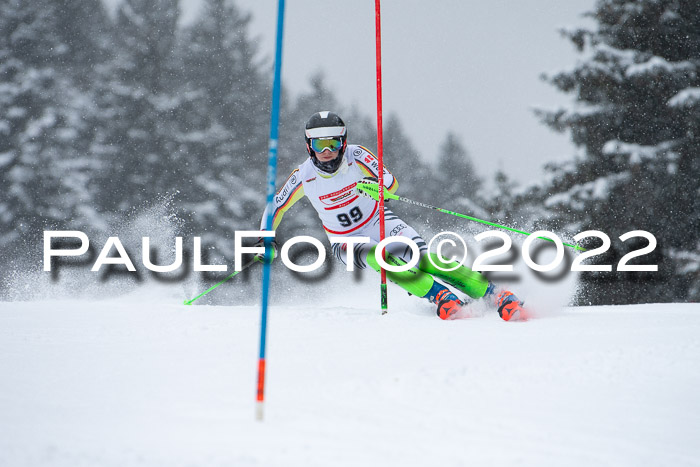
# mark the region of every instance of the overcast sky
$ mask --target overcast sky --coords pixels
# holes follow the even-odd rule
[[[539,122],[532,112],[532,107],[556,108],[567,104],[572,99],[539,79],[541,73],[570,68],[579,60],[573,46],[557,32],[560,27],[590,25],[592,20],[581,18],[582,13],[593,10],[596,0],[434,0],[382,0],[382,70],[384,114],[397,113],[412,141],[427,160],[434,160],[440,144],[449,130],[458,134],[471,155],[480,175],[491,177],[500,166],[512,176],[525,182],[542,175],[542,165],[546,162],[572,156],[576,152],[567,135],[557,134]],[[375,0],[286,0],[282,80],[292,93],[307,90],[310,76],[322,69],[339,102],[356,106],[368,115],[376,116],[375,33]],[[276,28],[277,0],[236,0],[239,7],[253,14],[251,33],[260,38],[260,52],[273,58]],[[186,21],[195,15],[201,0],[183,0],[183,14]],[[448,168],[440,168],[452,176]]]

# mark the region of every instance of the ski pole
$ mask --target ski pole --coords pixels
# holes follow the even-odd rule
[[[185,305],[191,305],[194,301],[210,292],[229,280],[253,264],[257,259],[253,258],[243,265],[240,271],[235,271],[231,274],[221,281],[195,297],[189,300],[186,299],[184,302]]]
[[[529,236],[531,233],[509,227],[463,214],[458,213],[402,197],[390,193],[386,187],[384,187],[384,197],[388,199],[393,199],[414,205],[434,210],[476,222],[499,228]],[[357,189],[367,194],[375,200],[379,200],[379,193],[378,184],[360,180],[357,184]],[[563,243],[563,245],[582,251],[586,251],[584,247],[567,243]],[[537,237],[540,239],[555,242],[552,239],[545,237]]]

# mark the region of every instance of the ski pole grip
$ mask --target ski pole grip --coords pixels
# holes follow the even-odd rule
[[[363,179],[358,181],[356,185],[356,189],[360,195],[366,196],[371,198],[375,200],[375,201],[379,201],[379,185],[375,182],[368,180]],[[385,186],[384,189],[384,195],[385,199],[399,199],[399,197],[389,192]]]

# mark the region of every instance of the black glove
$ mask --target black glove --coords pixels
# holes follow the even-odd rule
[[[270,243],[270,264],[274,260],[277,255],[277,244],[275,240],[271,238]],[[264,251],[263,253],[259,253],[255,255],[254,260],[259,262],[264,263],[265,257]],[[260,237],[254,245],[254,247],[264,247],[265,246],[264,242],[264,238]]]
[[[378,177],[368,176],[359,181],[358,184],[359,186],[364,187],[366,186],[371,190],[378,193],[379,187]],[[369,198],[374,198],[364,190],[360,189],[356,189],[358,194]]]

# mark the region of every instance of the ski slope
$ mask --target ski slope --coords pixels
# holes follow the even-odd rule
[[[564,308],[527,322],[505,323],[492,312],[478,318],[444,322],[414,299],[394,294],[389,315],[381,316],[376,307],[271,305],[269,323],[265,421],[255,422],[255,389],[259,332],[259,306],[182,306],[176,298],[0,302],[0,466],[371,466],[548,465],[683,466],[700,465],[700,304],[657,304],[634,306]]]

